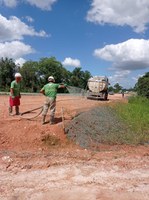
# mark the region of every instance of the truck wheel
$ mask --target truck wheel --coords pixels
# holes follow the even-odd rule
[[[107,100],[108,98],[108,93],[106,93],[108,92],[104,93],[104,100]]]

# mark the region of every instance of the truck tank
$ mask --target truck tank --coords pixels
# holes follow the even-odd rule
[[[90,99],[102,99],[107,100],[108,96],[108,88],[109,82],[107,77],[105,76],[93,76],[95,77],[91,77],[88,81],[87,85],[89,90],[88,91],[87,98]]]

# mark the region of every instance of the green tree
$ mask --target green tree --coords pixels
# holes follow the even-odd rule
[[[84,71],[80,68],[76,68],[71,72],[65,69],[61,63],[61,62],[57,61],[55,57],[51,57],[49,58],[41,58],[38,62],[32,61],[28,61],[24,63],[22,67],[16,66],[12,59],[5,58],[4,60],[3,57],[0,61],[0,88],[4,90],[9,87],[11,82],[14,78],[14,75],[17,71],[21,73],[23,78],[22,81],[22,91],[29,92],[36,92],[36,91],[41,89],[41,87],[47,83],[49,75],[50,76],[54,76],[56,82],[59,83],[67,83],[68,85],[75,86],[81,88],[86,88],[88,79],[92,76],[91,75],[89,71]],[[63,91],[65,90],[61,91],[59,92],[65,92]]]
[[[3,90],[8,91],[10,86],[11,81],[14,79],[14,75],[15,73],[18,69],[14,62],[13,61],[13,60],[6,57],[7,58],[1,58],[0,61],[0,86],[1,90]]]
[[[22,87],[24,91],[35,92],[40,89],[40,85],[38,84],[40,84],[38,72],[38,62],[30,61],[26,61],[28,62],[25,62],[20,70],[20,72],[23,78],[22,81]]]
[[[109,92],[114,91],[114,88],[111,86],[109,86],[108,89]]]
[[[69,80],[69,74],[68,72],[62,65],[59,61],[57,61],[55,57],[50,57],[52,58],[42,58],[39,62],[39,68],[38,72],[40,77],[41,84],[46,84],[49,76],[53,76],[55,79],[55,81],[59,83],[64,82],[68,82]]]
[[[119,83],[116,83],[114,86],[114,92],[117,93],[121,91],[122,90],[122,86],[119,85]]]
[[[136,91],[137,91],[138,95],[143,96],[149,98],[149,73],[148,71],[145,75],[139,78],[137,83],[135,87]]]
[[[70,84],[73,86],[82,88],[86,88],[88,79],[92,76],[91,75],[89,71],[85,71],[85,72],[80,69],[82,68],[76,68],[72,71],[70,79]]]

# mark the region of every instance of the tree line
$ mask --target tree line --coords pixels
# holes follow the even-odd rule
[[[9,91],[11,81],[14,80],[14,75],[16,72],[20,72],[23,78],[22,79],[21,85],[23,93],[24,92],[38,92],[47,82],[49,76],[53,76],[54,77],[56,82],[59,83],[65,83],[71,86],[79,87],[81,88],[85,88],[87,84],[88,79],[91,77],[91,73],[88,71],[83,71],[81,67],[80,68],[76,68],[71,72],[64,68],[61,62],[57,61],[55,57],[51,57],[49,58],[41,58],[38,62],[36,61],[28,61],[24,63],[22,67],[19,66],[14,63],[13,59],[5,58],[1,58],[0,61],[0,91]]]
[[[52,57],[48,58],[42,58],[38,61],[28,61],[24,63],[22,67],[19,66],[14,63],[13,59],[9,58],[1,58],[0,61],[0,91],[9,91],[11,81],[14,80],[14,75],[16,72],[20,72],[23,78],[21,83],[23,92],[38,92],[47,82],[48,77],[50,76],[54,76],[56,82],[59,83],[65,83],[71,86],[73,86],[85,89],[87,87],[87,83],[88,79],[92,76],[90,72],[88,71],[83,71],[81,67],[80,68],[76,68],[71,72],[64,68],[61,62],[57,61],[55,57]],[[139,78],[134,88],[131,88],[135,91],[141,96],[145,96],[145,97],[149,98],[149,73],[148,71],[145,75]],[[113,91],[116,93],[124,89],[123,88],[123,87],[118,84],[120,83],[116,83],[113,87],[111,86],[109,87],[109,91]],[[63,92],[65,91],[60,91]]]

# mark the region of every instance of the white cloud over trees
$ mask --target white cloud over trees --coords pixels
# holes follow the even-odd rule
[[[1,57],[7,57],[15,59],[17,59],[27,54],[33,53],[34,51],[34,49],[29,45],[27,45],[20,41],[11,41],[13,42],[8,42],[0,43],[0,51]]]
[[[21,66],[21,68],[26,61],[25,59],[21,58],[15,60],[15,64]]]
[[[149,40],[139,39],[130,39],[126,41],[118,44],[113,44],[107,45],[103,48],[95,49],[94,54],[97,57],[113,63],[113,69],[124,70],[131,70],[144,69],[149,67]]]
[[[113,83],[120,82],[118,83],[123,83],[123,85],[127,84],[126,80],[129,76],[129,80],[132,72],[136,70],[142,70],[146,69],[146,71],[149,67],[149,58],[148,54],[149,50],[149,40],[139,39],[130,39],[126,41],[121,43],[115,44],[106,45],[105,47],[97,49],[94,50],[94,56],[96,56],[96,57],[112,63],[112,68],[111,66],[110,70],[113,70],[114,74],[110,77],[110,81]]]
[[[64,66],[79,67],[81,66],[81,65],[80,61],[77,59],[73,59],[69,57],[68,57],[66,58],[65,59],[62,63]]]

